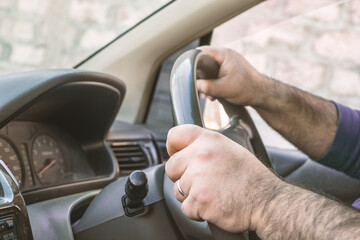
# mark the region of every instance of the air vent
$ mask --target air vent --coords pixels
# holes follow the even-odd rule
[[[110,145],[113,151],[116,158],[117,158],[120,170],[120,175],[126,175],[130,173],[135,170],[143,169],[149,166],[152,162],[151,150],[147,144],[143,142],[110,142]]]

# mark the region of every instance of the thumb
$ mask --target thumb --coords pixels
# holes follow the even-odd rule
[[[193,142],[201,135],[206,131],[206,130],[198,126],[189,124],[185,124],[187,125],[182,125],[174,127],[168,131],[166,146],[169,156],[171,156],[175,153],[185,148]]]

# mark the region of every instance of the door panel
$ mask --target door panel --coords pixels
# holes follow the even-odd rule
[[[310,189],[313,189],[318,192],[322,192],[334,196],[347,203],[351,203],[360,197],[360,180],[352,178],[343,173],[320,164],[312,160],[302,153],[294,150],[286,150],[268,147],[267,149],[273,164],[275,172],[286,179],[287,181],[305,186]]]

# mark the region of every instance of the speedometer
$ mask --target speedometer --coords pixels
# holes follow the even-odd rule
[[[39,135],[34,141],[32,152],[33,164],[37,175],[39,179],[42,183],[55,183],[64,177],[64,175],[66,172],[66,168],[63,155],[61,150],[58,144],[55,139],[47,135]]]
[[[23,177],[21,164],[20,161],[19,156],[15,149],[9,141],[4,139],[5,138],[0,137],[0,159],[4,161],[4,162],[11,171],[21,187]]]

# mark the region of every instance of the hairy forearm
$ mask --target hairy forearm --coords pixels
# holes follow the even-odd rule
[[[275,189],[272,194],[262,206],[260,221],[256,230],[261,239],[360,239],[360,212],[354,209],[315,193],[287,183],[281,182]]]
[[[315,96],[293,87],[270,78],[266,77],[266,91],[263,97],[262,104],[254,107],[267,123],[281,134],[287,139],[304,152],[313,158],[319,158],[323,156],[330,146],[335,135],[337,124],[337,113],[336,106],[331,102]]]

